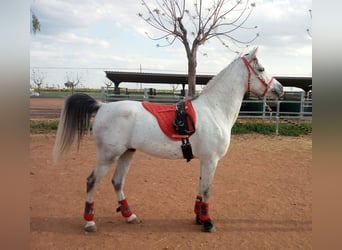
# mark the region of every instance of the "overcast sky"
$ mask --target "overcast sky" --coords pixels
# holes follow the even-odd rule
[[[35,35],[31,34],[31,68],[45,76],[44,82],[51,86],[58,86],[62,87],[67,77],[74,78],[79,74],[81,78],[83,86],[96,88],[104,86],[105,75],[103,70],[135,71],[152,72],[187,73],[187,62],[184,48],[180,41],[169,47],[157,48],[157,42],[153,41],[146,36],[146,31],[155,36],[159,34],[154,29],[138,17],[138,12],[147,13],[139,0],[68,0],[31,0],[31,9],[39,19],[41,24],[41,30]],[[259,32],[259,36],[250,46],[259,46],[258,57],[268,72],[274,75],[301,76],[312,76],[312,39],[305,30],[312,29],[312,22],[309,11],[312,7],[312,0],[255,0],[256,5],[246,25],[250,27],[258,26],[257,30],[245,30],[241,36],[252,36]],[[212,40],[199,48],[197,74],[216,74],[235,58],[236,54],[219,43]],[[249,49],[240,49],[241,53],[247,53]],[[187,1],[192,4],[192,0]]]

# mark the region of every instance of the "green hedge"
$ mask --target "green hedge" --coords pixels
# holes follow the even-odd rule
[[[58,126],[58,120],[31,120],[30,123],[30,133],[43,133],[56,131]]]
[[[238,134],[255,133],[267,135],[271,134],[275,134],[276,128],[276,124],[274,123],[260,121],[256,122],[243,122],[237,121],[234,125],[232,129],[232,134]],[[312,129],[312,122],[294,122],[290,123],[283,121],[279,123],[278,131],[280,135],[289,136],[298,136],[306,134],[311,133]]]
[[[242,134],[255,133],[267,135],[275,134],[275,124],[273,121],[272,123],[263,121],[237,121],[234,125],[232,129],[232,134]],[[298,136],[307,134],[312,131],[312,122],[289,122],[283,121],[279,123],[279,134],[286,136]],[[30,120],[30,133],[41,133],[56,132],[58,125],[58,120]]]

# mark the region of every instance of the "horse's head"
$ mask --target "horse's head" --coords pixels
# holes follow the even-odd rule
[[[251,52],[243,56],[242,59],[247,68],[248,74],[247,91],[253,93],[258,96],[262,97],[267,96],[278,98],[283,95],[283,87],[280,82],[279,82],[273,77],[266,73],[265,69],[259,62],[256,56],[257,50],[259,48],[254,48]]]

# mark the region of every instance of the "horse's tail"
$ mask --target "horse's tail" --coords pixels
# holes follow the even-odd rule
[[[61,155],[71,148],[71,146],[75,139],[77,139],[77,144],[79,149],[80,142],[85,132],[85,127],[89,126],[90,122],[91,115],[100,109],[101,103],[99,103],[93,98],[88,95],[80,93],[77,93],[67,98],[62,109],[58,127],[57,132],[55,143],[53,151],[53,158],[54,162],[57,162]]]

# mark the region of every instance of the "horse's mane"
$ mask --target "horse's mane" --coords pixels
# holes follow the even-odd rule
[[[222,70],[210,80],[207,84],[205,88],[202,92],[205,92],[212,88],[215,84],[216,82],[221,80],[225,74],[231,71],[233,67],[232,66],[238,61],[239,57],[236,57],[233,61]]]

